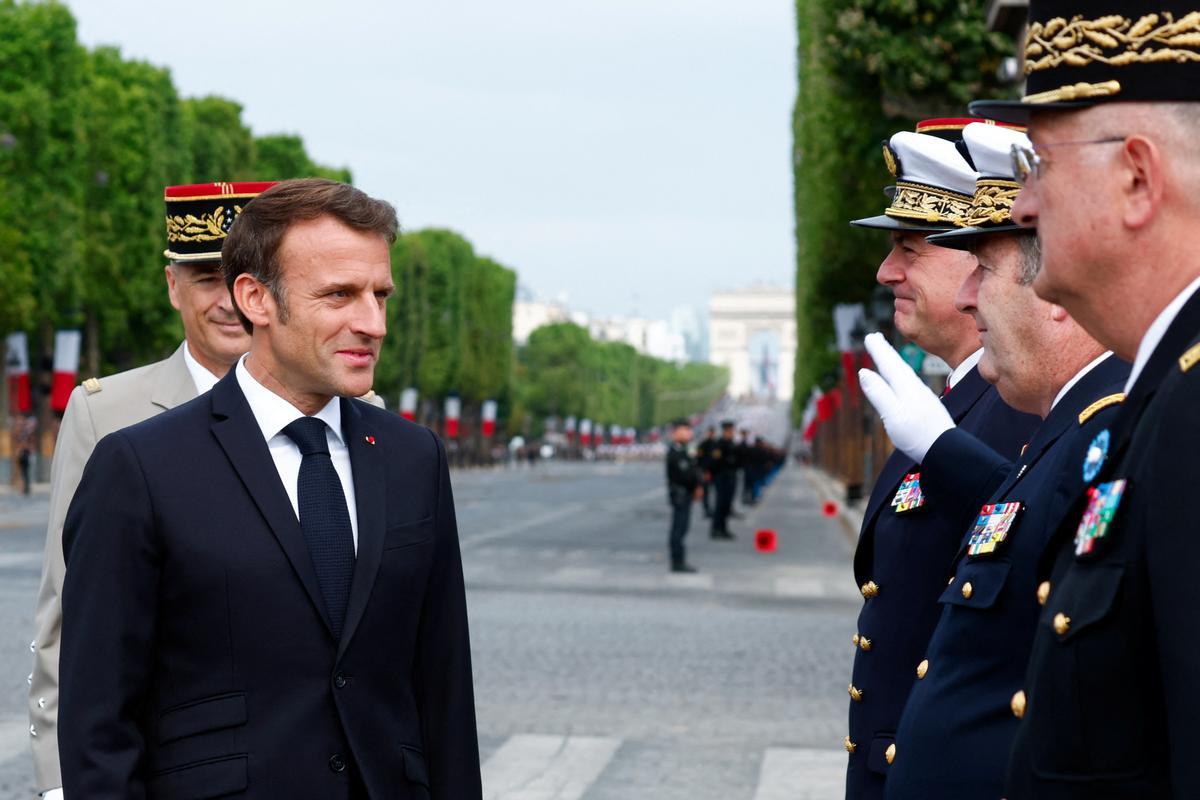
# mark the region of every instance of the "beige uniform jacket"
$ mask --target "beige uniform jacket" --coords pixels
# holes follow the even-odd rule
[[[38,790],[43,791],[62,785],[57,742],[59,639],[61,624],[60,598],[65,570],[61,537],[66,513],[95,444],[106,435],[184,403],[198,394],[185,362],[182,344],[168,359],[101,379],[98,385],[92,380],[74,389],[63,418],[52,464],[48,530],[35,619],[36,637],[32,646],[34,658],[29,697],[30,731]]]

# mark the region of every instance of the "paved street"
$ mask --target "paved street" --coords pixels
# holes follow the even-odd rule
[[[702,570],[698,575],[669,575],[664,541],[669,523],[661,463],[540,464],[533,468],[455,473],[454,480],[469,597],[486,800],[784,800],[840,799],[846,693],[855,617],[860,601],[849,572],[851,548],[838,521],[820,516],[819,501],[802,468],[785,469],[760,506],[730,526],[742,535],[733,543],[711,541],[697,506],[689,542],[689,559]],[[0,497],[0,798],[32,797],[23,701],[46,505],[45,497]],[[780,536],[777,553],[755,553],[752,534],[755,528],[774,528]]]

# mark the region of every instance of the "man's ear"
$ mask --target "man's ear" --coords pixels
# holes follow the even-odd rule
[[[274,299],[267,287],[248,273],[241,273],[236,277],[232,287],[232,295],[235,305],[254,327],[268,327],[276,311]]]
[[[1152,222],[1161,206],[1168,178],[1163,148],[1145,135],[1135,135],[1128,138],[1123,144],[1117,164],[1122,196],[1122,220],[1129,229],[1141,229]]]
[[[178,294],[177,279],[173,267],[169,264],[164,267],[165,275],[168,287],[168,292],[170,303],[174,309],[180,310],[181,306]]]

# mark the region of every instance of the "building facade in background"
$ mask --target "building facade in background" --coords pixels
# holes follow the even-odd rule
[[[711,363],[727,367],[730,373],[729,394],[735,397],[790,400],[792,396],[796,338],[795,299],[793,289],[765,284],[712,295],[709,306],[709,359]]]

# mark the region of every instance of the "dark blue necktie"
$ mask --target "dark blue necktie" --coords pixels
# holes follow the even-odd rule
[[[340,638],[349,596],[355,558],[352,529],[342,485],[331,459],[326,436],[326,422],[314,417],[302,417],[286,426],[282,431],[297,444],[302,455],[297,491],[300,524],[305,537],[334,635]]]

